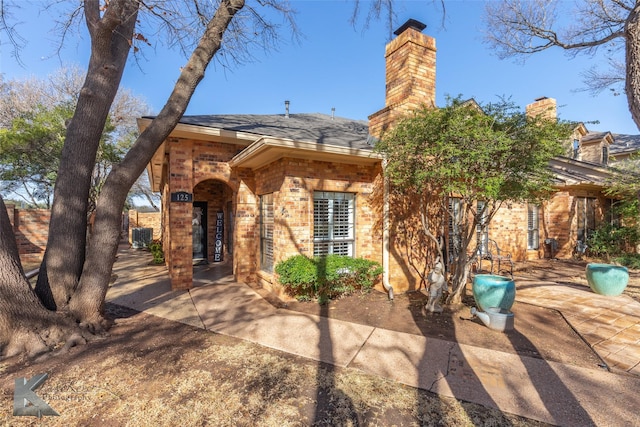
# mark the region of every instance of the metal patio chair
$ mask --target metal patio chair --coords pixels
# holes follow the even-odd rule
[[[478,260],[479,270],[481,270],[481,266],[482,260],[486,260],[490,261],[490,271],[493,275],[494,262],[497,262],[497,269],[496,273],[500,275],[502,263],[509,263],[509,272],[512,278],[513,276],[513,269],[514,265],[511,254],[501,249],[495,241],[491,239],[487,239],[480,250],[478,250],[478,254],[479,262]]]

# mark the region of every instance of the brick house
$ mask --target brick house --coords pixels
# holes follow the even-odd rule
[[[378,137],[402,116],[423,105],[435,106],[436,47],[434,39],[421,33],[425,26],[411,19],[394,33],[398,36],[386,46],[386,106],[371,115],[368,123],[320,114],[289,114],[288,102],[283,115],[224,115],[184,116],[153,157],[147,168],[153,190],[161,192],[164,251],[173,289],[186,289],[192,287],[193,265],[203,261],[231,266],[235,280],[258,283],[277,292],[272,269],[278,262],[295,254],[314,255],[336,253],[372,259],[382,263],[385,271],[381,289],[391,286],[400,293],[420,287],[420,271],[425,272],[435,256],[419,251],[420,245],[406,237],[417,219],[401,217],[394,208],[400,201],[391,200],[382,178],[383,159],[373,151],[372,136]],[[576,156],[555,159],[550,166],[556,174],[557,194],[542,206],[508,205],[498,213],[485,232],[518,260],[548,256],[570,257],[577,243],[604,216],[609,202],[602,194],[602,183],[607,174],[606,167],[596,157],[608,151],[613,139],[611,134],[589,133],[583,125],[576,129]],[[555,112],[555,100],[542,98],[528,107],[532,114]],[[543,243],[554,239],[553,254],[548,253]],[[151,118],[141,118],[138,123],[141,130],[149,124]],[[401,228],[405,234],[395,233]]]

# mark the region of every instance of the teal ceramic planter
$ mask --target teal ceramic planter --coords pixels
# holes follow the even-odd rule
[[[515,300],[515,294],[516,290],[514,280],[504,276],[488,274],[478,274],[473,277],[472,291],[476,303],[481,310],[486,311],[492,307],[499,307],[509,312]]]
[[[627,286],[629,278],[628,269],[623,266],[618,266],[609,264],[589,263],[586,267],[586,275],[588,283],[592,291],[598,294],[609,296],[616,296],[621,294]]]

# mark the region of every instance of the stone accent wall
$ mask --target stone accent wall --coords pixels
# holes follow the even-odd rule
[[[7,212],[13,228],[21,261],[23,265],[28,264],[37,264],[41,262],[45,251],[48,235],[48,230],[50,219],[50,210],[44,209],[18,209],[12,204],[6,204]]]

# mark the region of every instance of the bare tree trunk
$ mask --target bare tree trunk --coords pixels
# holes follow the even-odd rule
[[[137,0],[125,0],[111,1],[102,18],[99,0],[85,0],[84,6],[87,26],[91,37],[91,56],[86,79],[80,93],[74,115],[68,126],[55,187],[48,240],[41,271],[36,286],[36,293],[46,307],[53,310],[65,308],[80,278],[85,259],[87,211],[92,172],[94,168],[97,150],[110,108],[118,89],[128,56],[135,27],[139,4]]]
[[[470,267],[469,258],[466,252],[467,245],[462,245],[465,249],[459,254],[454,267],[454,273],[451,280],[452,290],[448,296],[445,304],[459,304],[462,302],[462,298],[465,292],[467,283],[469,276],[469,269]]]
[[[625,88],[630,112],[635,123],[640,129],[640,21],[640,5],[637,4],[630,14],[626,22],[624,30],[626,39],[626,73]]]
[[[31,288],[23,272],[13,231],[3,199],[0,196],[0,355],[9,357],[23,352],[33,355],[47,351],[54,345],[76,332],[74,325],[68,318],[47,310],[40,302],[38,298]]]
[[[224,0],[220,5],[197,46],[183,70],[167,102],[160,113],[138,138],[121,163],[111,171],[98,198],[95,220],[85,267],[76,292],[71,299],[69,307],[72,313],[92,330],[99,330],[103,327],[102,308],[119,241],[121,213],[129,190],[143,171],[157,149],[175,127],[184,113],[197,86],[203,77],[207,66],[221,45],[224,32],[233,18],[244,6],[244,0]]]

